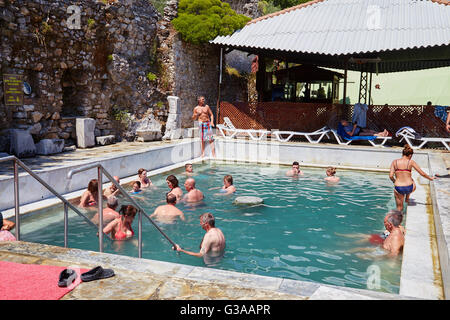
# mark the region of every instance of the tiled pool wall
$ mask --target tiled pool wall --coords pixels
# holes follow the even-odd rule
[[[418,188],[414,194],[418,204],[408,209],[406,224],[407,236],[404,249],[400,287],[400,295],[405,296],[434,299],[442,299],[449,296],[449,236],[450,235],[448,201],[445,194],[435,192],[440,188],[445,188],[445,181],[439,180],[429,184],[428,180],[415,176]],[[228,140],[218,138],[215,142],[217,160],[229,162],[248,162],[290,165],[296,160],[303,166],[325,167],[331,165],[344,169],[369,170],[387,173],[392,161],[401,155],[401,148],[379,148],[359,146],[344,146],[323,144],[285,143],[270,141],[259,142],[238,139]],[[198,139],[188,139],[134,153],[125,153],[94,160],[87,160],[67,167],[41,170],[36,173],[59,192],[69,199],[80,195],[90,179],[97,176],[96,169],[74,175],[71,182],[67,183],[67,173],[71,170],[83,165],[99,161],[112,175],[120,175],[122,184],[133,180],[139,167],[148,168],[150,176],[174,169],[188,162],[200,161],[200,144]],[[48,198],[57,203],[53,196],[26,174],[20,174],[20,204],[32,203],[27,206],[33,210],[39,209],[33,202]],[[446,172],[445,164],[439,154],[428,151],[415,151],[414,160],[428,173]],[[0,179],[0,210],[13,207],[13,179]],[[5,211],[11,215],[13,210]],[[21,213],[28,211],[21,208]]]

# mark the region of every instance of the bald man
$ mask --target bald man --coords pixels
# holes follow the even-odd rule
[[[193,178],[189,178],[185,181],[184,185],[187,192],[188,193],[184,196],[183,201],[192,203],[193,202],[198,202],[203,200],[204,196],[202,192],[195,187],[195,181]]]

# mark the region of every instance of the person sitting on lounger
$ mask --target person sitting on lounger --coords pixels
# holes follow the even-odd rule
[[[353,136],[376,136],[385,137],[389,136],[389,132],[385,129],[381,132],[379,132],[357,126],[357,123],[352,124],[346,120],[341,120],[341,124],[348,135],[352,137]]]

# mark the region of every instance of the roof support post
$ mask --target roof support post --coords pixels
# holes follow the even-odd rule
[[[262,102],[264,99],[264,92],[265,80],[266,66],[265,57],[260,55],[259,54],[258,61],[258,70],[256,74],[256,88],[258,95],[258,102]]]
[[[372,74],[374,73],[370,72],[369,85],[369,93],[368,104],[370,107],[372,100],[371,92],[372,86]]]
[[[216,124],[219,124],[220,105],[221,93],[222,75],[223,56],[223,47],[221,47],[220,50],[219,70],[218,92],[216,108],[216,115],[215,120],[216,118]]]
[[[367,100],[368,82],[368,72],[366,71],[361,71],[360,76],[359,96],[358,102],[361,103],[367,104]]]

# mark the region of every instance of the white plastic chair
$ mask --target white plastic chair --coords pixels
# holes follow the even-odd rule
[[[233,138],[238,134],[245,134],[249,136],[252,140],[261,140],[271,131],[269,131],[262,129],[258,130],[252,129],[238,129],[236,128],[228,117],[224,117],[224,124],[218,124],[217,127],[220,131],[223,137],[227,139],[231,139]],[[224,132],[230,132],[233,134],[229,135],[228,135]]]
[[[325,126],[313,132],[307,132],[285,131],[274,131],[273,133],[278,141],[283,142],[288,142],[292,137],[297,135],[306,137],[307,140],[311,143],[316,144],[320,142],[324,136],[325,135],[329,138],[328,134],[331,130]],[[314,136],[319,136],[318,140],[311,138]],[[287,133],[288,137],[286,138],[282,138],[282,135],[286,135]]]
[[[398,137],[402,137],[399,141],[405,140],[411,148],[415,149],[419,149],[423,147],[426,143],[431,142],[439,142],[443,144],[446,148],[448,150],[450,150],[449,144],[450,142],[450,138],[430,137],[418,137],[416,131],[410,127],[402,127],[397,131],[396,136]],[[410,140],[417,140],[422,142],[418,145],[413,145],[412,141]]]

